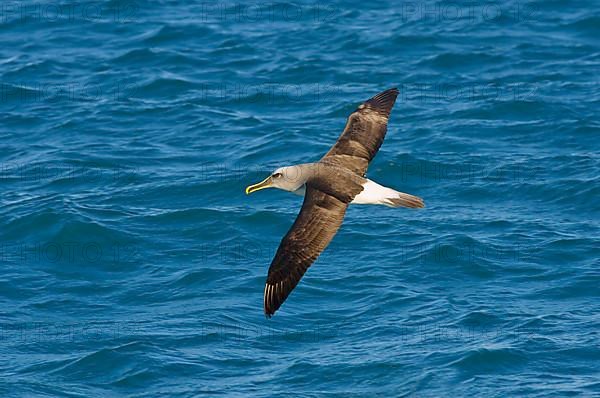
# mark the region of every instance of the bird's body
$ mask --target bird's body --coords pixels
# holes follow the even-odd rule
[[[346,191],[349,184],[360,184],[363,188],[352,200],[349,204],[369,204],[384,205],[390,207],[422,207],[422,202],[416,201],[414,196],[402,193],[390,188],[381,185],[367,178],[358,176],[346,169],[319,163],[310,163],[281,168],[277,170],[284,175],[285,180],[293,180],[300,184],[299,188],[294,189],[295,185],[291,185],[291,192],[297,195],[304,196],[306,191],[306,183],[319,184],[327,183],[327,189],[336,195],[335,191],[337,186],[341,186],[341,191]]]
[[[302,208],[295,222],[282,240],[269,269],[264,291],[264,311],[268,318],[278,309],[292,291],[308,268],[328,245],[342,223],[348,204],[375,204],[395,207],[424,208],[422,199],[381,185],[365,177],[368,165],[379,149],[385,136],[389,115],[398,94],[397,89],[389,89],[375,96],[361,105],[349,117],[344,131],[336,143],[326,155],[318,162],[279,168],[263,181],[246,189],[247,194],[265,188],[274,187],[305,196]]]

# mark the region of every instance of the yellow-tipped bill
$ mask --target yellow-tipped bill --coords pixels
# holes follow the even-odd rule
[[[245,191],[247,195],[248,194],[262,189],[269,188],[272,184],[272,177],[270,176],[264,180],[259,183],[252,185],[248,186]]]

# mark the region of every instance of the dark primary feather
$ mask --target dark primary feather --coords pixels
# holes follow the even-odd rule
[[[330,150],[320,161],[347,168],[360,175],[364,175],[370,162],[375,156],[384,140],[387,129],[387,124],[391,110],[399,93],[396,88],[392,88],[378,94],[360,105],[349,117],[344,130],[338,140]]]
[[[269,269],[264,292],[264,313],[268,318],[278,309],[298,283],[306,271],[330,242],[342,223],[348,204],[307,184],[307,188],[303,204],[299,215],[287,234],[283,238]]]

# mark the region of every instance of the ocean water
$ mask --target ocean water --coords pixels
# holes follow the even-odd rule
[[[403,2],[218,2],[157,0],[72,2],[6,1],[0,5],[0,303],[0,397],[267,397],[283,395],[302,397],[531,397],[600,396],[600,179],[600,13],[594,1]],[[400,90],[384,144],[367,175],[380,183],[422,197],[428,206],[421,210],[352,205],[337,236],[270,321],[262,313],[263,287],[271,258],[302,205],[302,198],[272,189],[245,196],[244,187],[260,180],[278,166],[318,160],[337,139],[351,110],[377,92],[395,86]]]

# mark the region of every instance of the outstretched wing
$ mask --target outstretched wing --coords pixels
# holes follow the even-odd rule
[[[378,94],[360,105],[349,117],[344,130],[336,143],[321,160],[321,162],[347,168],[360,175],[364,175],[370,162],[375,156],[384,140],[387,129],[387,124],[391,110],[399,93],[396,88],[392,88]]]
[[[264,292],[264,312],[267,317],[271,317],[279,308],[286,299],[308,269],[330,242],[341,225],[348,204],[307,184],[307,188],[302,208],[295,222],[282,240],[269,269]]]

